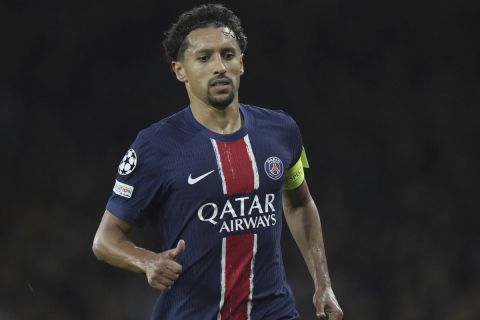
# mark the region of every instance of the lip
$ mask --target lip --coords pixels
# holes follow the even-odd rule
[[[210,86],[218,88],[230,86],[232,85],[232,81],[228,78],[218,78],[210,81]]]
[[[212,85],[212,88],[217,89],[215,90],[222,91],[229,90],[232,86],[230,84],[226,83],[218,83],[214,85]]]

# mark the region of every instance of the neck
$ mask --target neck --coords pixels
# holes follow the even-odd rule
[[[219,109],[199,101],[191,101],[190,105],[194,118],[205,127],[214,132],[221,134],[230,134],[239,130],[242,125],[242,118],[240,113],[238,100],[236,98],[231,104],[224,109]]]

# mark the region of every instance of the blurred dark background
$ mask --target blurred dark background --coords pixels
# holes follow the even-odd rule
[[[269,1],[224,1],[241,17],[249,42],[240,97],[243,102],[286,109],[300,124],[311,166],[306,176],[321,213],[333,287],[348,319],[450,319],[461,320],[480,319],[479,172],[480,78],[479,5],[475,0],[386,1],[323,0]],[[2,1],[0,5],[0,74],[1,208],[0,319],[147,319],[156,295],[142,275],[125,272],[96,261],[91,251],[91,243],[113,185],[116,168],[137,131],[187,105],[185,90],[169,71],[161,46],[162,34],[181,12],[201,2],[189,1]],[[313,319],[313,286],[302,260],[286,229],[284,240],[286,268],[303,319]],[[140,243],[150,244],[149,228],[133,233]]]

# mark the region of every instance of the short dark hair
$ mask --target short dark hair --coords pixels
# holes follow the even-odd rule
[[[247,44],[247,38],[244,33],[240,20],[232,11],[221,4],[203,4],[181,14],[177,21],[164,33],[165,37],[163,45],[168,62],[175,61],[182,57],[188,45],[186,38],[188,34],[194,30],[210,26],[221,27],[227,27],[234,32],[238,44],[242,53],[245,52]]]

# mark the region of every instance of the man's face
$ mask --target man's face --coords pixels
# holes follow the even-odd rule
[[[241,75],[244,71],[243,66],[243,58],[233,32],[228,27],[207,27],[192,31],[187,37],[188,46],[184,53],[183,58],[179,61],[173,62],[173,68],[179,80],[185,83],[191,100],[197,99],[218,109],[224,109],[234,101],[238,95],[238,91]]]

